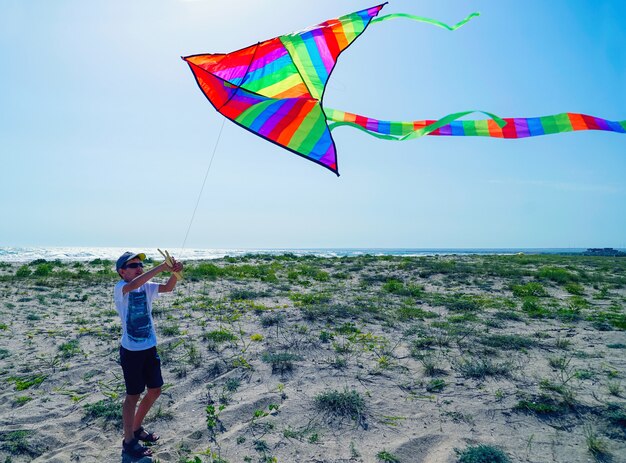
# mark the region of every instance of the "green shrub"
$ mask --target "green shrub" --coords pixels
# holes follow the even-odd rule
[[[84,411],[86,419],[95,419],[99,418],[116,423],[117,425],[121,425],[122,415],[122,404],[117,401],[107,398],[91,404],[84,405]]]
[[[470,446],[462,451],[458,450],[455,450],[458,456],[458,463],[511,463],[509,457],[501,450],[499,448],[483,444],[475,446]]]
[[[13,431],[0,431],[0,449],[7,452],[12,455],[26,455],[30,457],[29,461],[43,454],[44,450],[39,446],[31,444],[28,439],[32,434],[33,431],[29,430],[17,430]],[[8,456],[5,462],[10,462],[13,460]]]
[[[444,379],[437,378],[435,379],[431,379],[429,383],[427,384],[426,389],[427,391],[432,392],[441,392],[447,385],[447,384]]]
[[[357,334],[361,332],[360,330],[354,323],[350,322],[346,322],[339,326],[335,331],[340,334],[345,335]]]
[[[208,341],[218,344],[226,342],[231,342],[236,340],[237,336],[230,331],[226,329],[219,329],[214,331],[206,332],[203,336],[203,338]]]
[[[377,459],[380,461],[387,463],[400,463],[400,459],[391,453],[385,450],[382,450],[376,454]]]
[[[23,265],[17,269],[15,276],[19,278],[24,278],[30,276],[32,273],[31,269],[26,265]]]
[[[252,300],[260,297],[264,297],[268,295],[268,293],[264,291],[260,291],[244,289],[235,289],[230,292],[229,297],[230,300]]]
[[[626,431],[626,408],[622,405],[618,403],[609,403],[605,412],[604,413],[605,418],[613,425]]]
[[[53,269],[52,265],[47,263],[43,263],[38,265],[33,273],[35,276],[42,277],[48,276],[52,273]]]
[[[278,326],[284,324],[285,320],[285,315],[282,313],[270,313],[260,318],[261,325],[264,327]]]
[[[398,318],[403,321],[414,320],[422,320],[432,318],[437,318],[440,316],[438,314],[425,310],[424,310],[417,306],[403,306],[397,309]]]
[[[61,356],[66,359],[78,355],[81,351],[79,345],[79,339],[75,339],[66,342],[59,345],[59,351],[61,352]]]
[[[297,269],[290,272],[292,280],[297,278],[297,276],[302,276],[314,279],[315,280],[324,282],[329,280],[330,276],[328,272],[321,270],[309,265],[300,265]]]
[[[332,300],[331,295],[327,293],[311,293],[305,294],[297,293],[293,293],[288,297],[298,306],[306,306],[326,304]]]
[[[532,339],[518,335],[496,334],[483,337],[479,339],[480,343],[487,346],[507,350],[518,350],[532,347],[537,343]]]
[[[511,289],[513,293],[516,297],[524,298],[529,296],[536,297],[544,297],[548,295],[545,289],[540,283],[534,282],[530,282],[523,285],[512,285]]]
[[[267,352],[262,355],[262,360],[267,363],[271,364],[272,368],[272,373],[278,373],[282,374],[287,373],[293,370],[293,362],[298,361],[303,359],[302,356],[295,354],[286,352],[276,353],[271,353]]]
[[[29,396],[19,396],[15,398],[14,403],[17,406],[21,406],[27,403],[32,400],[33,400],[33,398]]]
[[[522,310],[527,313],[528,316],[532,318],[542,319],[545,318],[552,318],[554,315],[551,310],[540,305],[535,297],[525,297],[522,306]]]
[[[201,279],[199,278],[214,280],[221,276],[222,276],[223,272],[221,268],[213,264],[209,263],[203,263],[193,266],[188,266],[185,270],[185,277],[192,279]]]
[[[343,391],[333,390],[320,393],[314,399],[317,410],[328,415],[331,418],[343,418],[347,417],[355,421],[359,425],[366,428],[365,419],[365,402],[361,394],[354,390],[348,390],[346,387]]]
[[[14,377],[10,377],[6,380],[9,382],[14,382],[16,391],[20,391],[28,389],[34,386],[38,386],[45,380],[47,376],[43,375],[36,375],[32,376]]]
[[[480,310],[481,306],[478,302],[469,297],[464,296],[460,296],[452,299],[447,302],[445,306],[448,310],[455,311],[475,311]]]
[[[570,282],[564,285],[564,289],[571,294],[580,296],[584,295],[584,288],[581,284],[574,282]]]
[[[565,284],[569,282],[574,282],[578,280],[578,276],[570,272],[565,269],[558,267],[542,267],[539,271],[537,275],[540,279],[549,280],[553,281],[560,284]]]
[[[382,287],[382,290],[389,293],[404,296],[420,297],[423,292],[423,287],[419,285],[406,285],[402,282],[398,280],[394,279],[390,279],[385,282]]]
[[[562,413],[565,410],[562,404],[545,395],[541,395],[530,400],[521,400],[515,405],[514,409],[516,410],[530,412],[540,415],[546,415]]]
[[[492,376],[496,377],[501,376],[509,376],[512,366],[508,363],[496,363],[488,359],[478,358],[465,358],[456,363],[456,369],[464,376],[468,378],[483,379],[488,376]]]
[[[333,333],[322,330],[319,335],[319,338],[322,343],[327,343],[334,339],[334,335]]]
[[[585,428],[585,439],[588,451],[591,453],[596,461],[611,461],[611,454],[609,450],[609,446],[607,441],[603,438],[598,435],[590,426]]]
[[[178,325],[179,324],[174,323],[173,324],[161,326],[160,330],[161,332],[164,336],[175,336],[180,334],[180,329]]]

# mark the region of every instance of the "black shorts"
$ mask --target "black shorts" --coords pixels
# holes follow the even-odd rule
[[[161,363],[155,347],[139,351],[129,351],[120,345],[120,360],[124,376],[127,395],[134,395],[141,394],[147,385],[148,388],[157,388],[162,386],[163,382],[160,365]]]

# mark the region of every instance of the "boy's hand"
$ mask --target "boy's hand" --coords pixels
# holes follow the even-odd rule
[[[164,258],[165,259],[165,263],[171,272],[173,272],[177,279],[178,280],[182,280],[182,271],[183,265],[175,260],[169,253],[167,250],[164,252],[159,249],[157,249]]]
[[[170,267],[170,271],[174,272],[172,273],[177,273],[182,272],[183,268],[183,264],[180,262],[174,261],[176,260],[172,258],[173,266]]]

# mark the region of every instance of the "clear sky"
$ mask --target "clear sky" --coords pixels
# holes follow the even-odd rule
[[[626,247],[626,135],[601,132],[582,132],[517,140],[431,136],[405,142],[382,141],[345,126],[333,132],[338,152],[340,177],[226,122],[216,148],[223,119],[203,97],[181,55],[227,52],[373,5],[362,0],[227,0],[0,0],[0,246],[74,246],[181,247],[214,148],[215,156],[186,246],[206,248],[241,247]],[[613,120],[626,120],[626,2],[622,0],[529,0],[525,1],[461,0],[412,1],[392,0],[381,13],[406,12],[454,23],[476,10],[482,15],[454,33],[401,19],[373,25],[340,57],[324,97],[324,105],[381,119],[404,120],[436,118],[462,110],[486,110],[504,117],[532,117],[570,111],[586,113]]]

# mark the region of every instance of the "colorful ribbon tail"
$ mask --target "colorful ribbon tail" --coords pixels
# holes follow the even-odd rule
[[[481,16],[479,12],[473,12],[464,19],[452,26],[435,19],[418,16],[405,13],[396,13],[378,17],[372,19],[371,24],[393,19],[403,18],[418,22],[422,22],[449,30],[449,31],[453,31],[461,27],[475,17]]]
[[[576,113],[565,113],[541,117],[525,118],[501,118],[493,114],[482,111],[467,111],[451,114],[437,120],[401,121],[385,121],[336,110],[324,108],[328,120],[330,129],[346,125],[356,128],[378,138],[399,141],[413,139],[426,135],[449,136],[479,136],[499,138],[521,138],[583,130],[596,130],[620,133],[626,133],[626,121],[612,121],[592,116]],[[458,120],[472,113],[481,113],[487,115],[490,119],[480,120]]]

